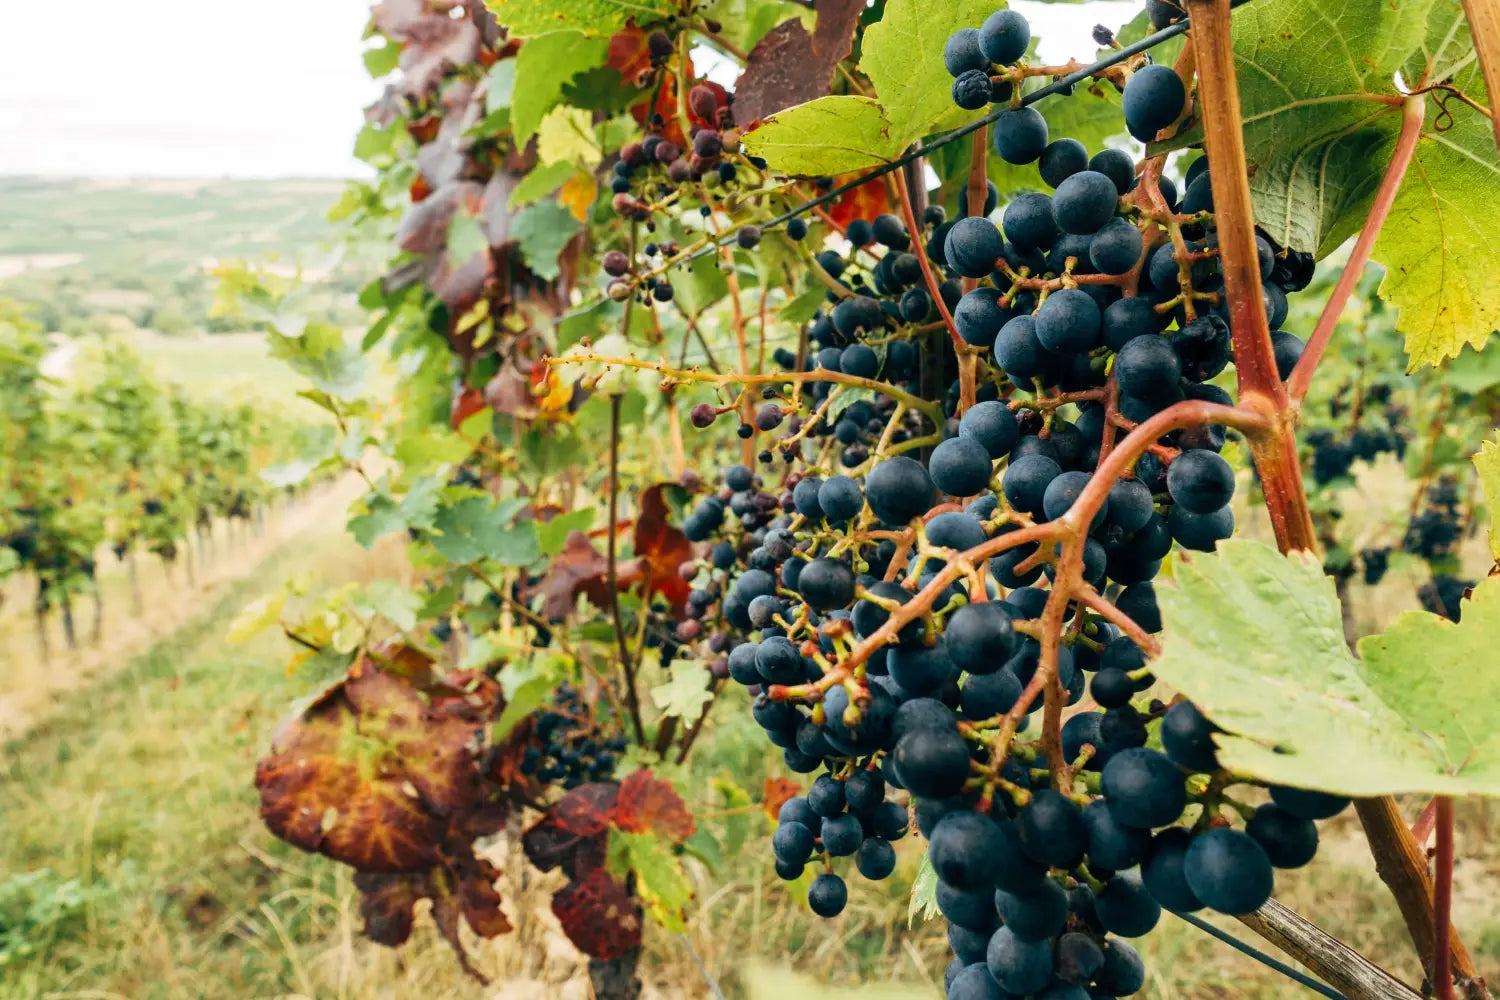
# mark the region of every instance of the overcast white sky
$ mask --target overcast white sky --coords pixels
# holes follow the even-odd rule
[[[349,153],[364,108],[382,89],[365,72],[360,56],[369,0],[0,0],[0,174],[190,177],[351,176],[362,169]],[[1120,25],[1141,8],[1137,0],[1100,0],[1076,5],[1014,0],[1045,41],[1040,54],[1049,59],[1093,53],[1090,31],[1095,22]]]

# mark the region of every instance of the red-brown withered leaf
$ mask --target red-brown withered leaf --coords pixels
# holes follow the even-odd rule
[[[274,834],[299,847],[369,871],[414,871],[433,865],[451,817],[478,804],[482,794],[477,758],[482,730],[499,706],[498,693],[439,692],[435,700],[366,659],[356,664],[345,678],[282,724],[256,771],[255,782],[261,796],[261,817]]]
[[[843,194],[834,202],[829,211],[830,218],[840,227],[847,227],[854,219],[871,219],[890,210],[889,193],[882,178],[877,178],[858,185]],[[841,185],[853,179],[854,175],[841,175],[835,178],[835,185]]]
[[[575,530],[569,534],[562,550],[555,556],[540,585],[544,600],[542,616],[550,621],[561,622],[573,608],[580,594],[586,595],[596,607],[609,608],[611,598],[607,583],[608,562],[598,551],[585,533]]]
[[[792,19],[778,25],[758,41],[749,54],[745,70],[736,84],[733,108],[736,123],[742,127],[776,112],[826,95],[837,64],[851,53],[855,27],[866,6],[864,0],[820,0],[817,4],[817,24],[810,36],[799,19]]]
[[[602,832],[616,820],[620,786],[614,783],[595,782],[580,785],[568,792],[552,806],[549,812],[554,821],[563,829],[582,836],[591,836]]]
[[[686,805],[670,782],[654,778],[649,770],[640,769],[627,776],[620,785],[615,824],[620,829],[631,832],[652,832],[665,839],[680,843],[693,833],[695,826],[694,820]]]
[[[763,788],[762,801],[762,806],[766,813],[774,820],[778,818],[781,807],[790,799],[800,793],[800,785],[796,782],[786,778],[774,777],[765,779]]]
[[[647,600],[656,593],[666,597],[675,613],[680,614],[686,606],[691,584],[678,573],[681,564],[695,557],[694,547],[681,530],[668,523],[669,507],[663,495],[666,484],[657,484],[647,489],[641,496],[634,541],[636,554],[646,564],[644,570],[647,580]]]
[[[629,896],[622,885],[604,869],[600,868],[589,873],[583,880],[571,882],[553,895],[552,908],[568,937],[580,951],[596,959],[607,960],[619,957],[640,945],[642,934],[642,914],[638,903]]]
[[[564,829],[549,817],[544,817],[524,832],[522,839],[522,848],[528,860],[541,871],[547,872],[559,867],[572,879],[577,880],[604,864],[607,845],[605,835],[601,833],[585,837]]]
[[[413,925],[413,909],[419,900],[432,896],[433,892],[429,872],[399,873],[356,871],[354,877],[355,888],[360,892],[359,911],[364,924],[363,934],[376,943],[396,948],[409,938]]]

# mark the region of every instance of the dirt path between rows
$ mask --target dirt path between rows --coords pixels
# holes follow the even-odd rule
[[[345,509],[363,485],[351,475],[266,515],[264,529],[257,535],[241,524],[232,534],[224,524],[217,524],[209,557],[197,563],[191,584],[181,560],[172,568],[155,558],[137,558],[142,602],[140,614],[134,610],[125,564],[114,562],[99,574],[104,600],[99,643],[91,642],[94,606],[90,597],[76,598],[73,609],[79,646],[75,651],[64,644],[55,611],[48,622],[50,656],[43,658],[30,611],[34,592],[30,580],[8,588],[0,622],[0,740],[17,738],[52,711],[65,697],[122,665],[207,611],[237,583],[251,575],[268,557],[298,537],[343,530]]]

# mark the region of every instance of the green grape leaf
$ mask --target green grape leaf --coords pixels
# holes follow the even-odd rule
[[[485,0],[485,5],[512,36],[530,37],[568,29],[580,31],[591,36],[608,36],[632,22],[643,23],[664,18],[675,10],[676,4],[666,0]]]
[[[678,859],[665,840],[651,832],[634,832],[613,828],[610,832],[612,854],[618,851],[635,875],[637,892],[653,920],[671,932],[683,933],[686,929],[682,907],[693,897],[693,888]]]
[[[306,377],[317,388],[339,400],[351,400],[357,398],[364,387],[367,368],[366,360],[358,342],[345,343],[343,330],[333,324],[315,321],[306,324],[301,334],[294,337],[272,330],[268,331],[271,355],[288,363],[291,368]]]
[[[575,76],[603,62],[609,43],[607,38],[591,38],[576,29],[553,32],[529,39],[520,49],[515,58],[515,78],[511,96],[511,122],[517,147],[524,146],[536,131],[546,113],[563,100],[563,89]]]
[[[430,541],[439,554],[453,563],[466,564],[488,559],[506,565],[527,565],[539,558],[540,552],[533,522],[509,523],[511,519],[486,496],[470,496],[438,508]]]
[[[491,739],[497,743],[503,740],[519,722],[543,704],[552,694],[556,686],[556,679],[549,674],[544,673],[521,682],[512,690],[507,692],[506,706],[492,728]],[[502,682],[505,675],[502,670]]]
[[[696,720],[702,713],[704,706],[713,700],[714,695],[701,664],[685,661],[670,668],[668,682],[650,689],[652,700],[665,716],[677,717],[689,722]]]
[[[864,169],[890,162],[904,151],[905,145],[895,133],[879,102],[871,98],[834,94],[771,115],[757,128],[743,136],[742,142],[748,154],[764,158],[774,169],[788,174],[812,176],[829,175]]]
[[[912,926],[919,916],[924,923],[940,915],[936,900],[937,876],[925,852],[923,852],[920,868],[913,883],[908,908],[908,927]]]
[[[573,531],[587,532],[594,520],[595,510],[592,506],[586,506],[568,513],[555,515],[549,521],[536,521],[536,533],[541,550],[544,555],[551,556],[561,552],[565,546],[569,535]]]
[[[486,84],[486,107],[491,112],[510,107],[513,98],[517,66],[517,59],[498,60],[491,69]]]
[[[813,283],[810,287],[786,303],[777,314],[784,323],[801,324],[811,320],[818,311],[826,305],[826,291],[823,286]]]
[[[1424,79],[1445,80],[1479,102],[1489,103],[1460,0],[1265,0],[1238,10],[1233,21],[1246,145],[1258,221],[1278,242],[1325,257],[1361,228],[1393,150],[1401,121],[1397,73],[1409,88]],[[1411,370],[1456,356],[1467,342],[1478,349],[1500,321],[1500,287],[1491,279],[1500,269],[1500,220],[1490,208],[1500,199],[1500,169],[1489,119],[1457,102],[1428,99],[1426,121],[1412,161],[1372,254],[1388,271],[1379,293],[1399,307],[1398,328],[1405,336]]]
[[[849,95],[826,96],[768,116],[764,124],[742,137],[748,153],[764,157],[774,169],[793,175],[826,175],[859,170],[895,160],[914,142],[935,131],[956,127],[977,118],[982,112],[966,112],[952,105],[950,78],[941,70],[943,48],[949,36],[959,29],[978,25],[998,6],[991,0],[960,0],[935,6],[920,0],[888,0],[880,21],[867,29],[862,40],[859,67],[873,83],[879,100]]]
[[[1490,549],[1496,560],[1500,562],[1500,432],[1496,433],[1494,439],[1485,441],[1477,454],[1472,457],[1489,509],[1491,522],[1490,535]]]
[[[394,71],[398,67],[401,48],[400,44],[386,37],[380,45],[365,49],[362,53],[362,59],[367,71],[372,78],[378,79]]]
[[[966,112],[952,104],[951,79],[943,69],[943,49],[949,37],[958,29],[978,26],[1000,5],[991,0],[955,0],[937,5],[921,0],[889,0],[881,20],[867,29],[863,37],[859,68],[870,78],[894,135],[900,138],[902,148],[934,130],[941,119],[943,128],[957,127],[982,115],[982,111]]]
[[[720,799],[723,814],[716,824],[723,832],[725,853],[731,857],[738,856],[751,833],[751,818],[747,807],[752,804],[751,796],[745,789],[729,778],[714,777],[712,784]]]
[[[518,211],[511,222],[510,237],[518,242],[532,271],[540,278],[551,281],[562,273],[557,257],[579,228],[579,224],[568,209],[552,199],[545,199]]]
[[[720,267],[717,255],[707,254],[693,260],[686,270],[679,269],[669,275],[674,291],[674,297],[688,316],[696,316],[728,294],[728,280]]]
[[[789,19],[800,18],[808,30],[813,30],[814,14],[806,7],[791,0],[711,0],[706,4],[700,5],[699,10],[705,17],[718,21],[722,26],[721,37],[744,52],[748,52],[773,28]]]
[[[1338,595],[1317,558],[1304,553],[1283,555],[1265,543],[1238,538],[1221,543],[1216,554],[1177,558],[1173,582],[1157,587],[1165,634],[1162,654],[1149,665],[1156,676],[1186,694],[1226,732],[1215,737],[1225,767],[1264,781],[1355,796],[1407,793],[1500,796],[1500,675],[1460,667],[1492,660],[1494,636],[1500,628],[1500,579],[1486,580],[1463,607],[1461,625],[1425,612],[1406,612],[1383,634],[1361,640],[1358,660],[1345,644]]]
[[[403,630],[409,631],[415,628],[422,599],[417,593],[390,579],[378,579],[369,582],[351,597],[351,605],[362,614],[377,614]]]
[[[571,162],[561,161],[541,165],[524,176],[509,195],[508,204],[511,209],[517,209],[533,203],[556,192],[566,182],[579,173],[577,166]]]

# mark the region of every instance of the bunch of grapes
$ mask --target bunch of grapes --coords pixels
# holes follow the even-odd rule
[[[581,692],[569,685],[563,683],[555,690],[553,706],[538,711],[533,717],[533,730],[539,742],[526,747],[520,765],[521,772],[542,782],[558,784],[567,790],[590,781],[605,781],[612,778],[620,754],[627,745],[622,734],[607,735],[600,730]]]
[[[1270,802],[1254,808],[1215,759],[1214,726],[1191,702],[1155,700],[1145,654],[1117,625],[1074,600],[1049,613],[1063,546],[1052,540],[1002,547],[1003,536],[1064,518],[1086,492],[1099,503],[1082,545],[1082,580],[1147,633],[1162,627],[1152,582],[1173,546],[1208,551],[1233,532],[1234,471],[1222,455],[1224,426],[1191,427],[1159,437],[1120,480],[1095,485],[1094,470],[1123,434],[1180,400],[1233,401],[1212,382],[1233,360],[1206,161],[1188,166],[1181,200],[1158,159],[1139,164],[1127,153],[1048,137],[1045,119],[1020,103],[1029,25],[1008,9],[951,38],[944,57],[960,107],[1012,101],[994,125],[995,152],[1011,163],[1037,163],[1046,192],[1022,193],[1001,208],[993,184],[981,213],[970,215],[960,191],[954,221],[939,204],[919,215],[920,234],[891,214],[849,224],[842,246],[814,252],[830,284],[829,309],[811,322],[806,356],[777,353],[786,370],[838,373],[772,388],[740,436],[774,435],[759,452],[762,471],[735,464],[688,518],[683,531],[709,553],[694,567],[693,621],[711,627],[718,668],[754,695],[753,716],[793,772],[817,775],[807,796],[788,801],[773,841],[778,874],[795,879],[813,859],[824,867],[809,891],[815,913],[836,916],[848,898],[838,859],[852,856],[861,875],[884,879],[911,818],[925,839],[955,957],[946,977],[950,1000],[1034,995],[1054,999],[1131,995],[1144,985],[1144,966],[1128,942],[1156,925],[1162,909],[1248,914],[1270,898],[1273,868],[1306,865],[1317,848],[1316,821],[1337,814],[1348,800],[1292,788],[1272,788]],[[1173,70],[1145,63],[1120,75],[1126,127],[1148,139],[1180,119],[1187,91]],[[1274,328],[1285,320],[1288,296],[1309,284],[1313,261],[1258,239],[1265,308]],[[918,252],[940,271],[937,291],[963,342],[936,347],[921,337],[941,317]],[[1072,710],[1052,747],[1035,731],[1047,683]],[[1301,353],[1301,339],[1279,330],[1274,336],[1277,369],[1287,378]],[[955,556],[986,546],[995,554],[969,574],[946,573]],[[1041,675],[1046,616],[1061,632],[1051,678]],[[979,362],[973,403],[961,399],[960,353]],[[869,382],[891,390],[838,408],[841,395]],[[701,404],[692,415],[699,428],[740,406]],[[944,372],[936,400],[924,370]]]

